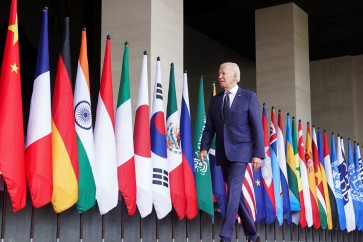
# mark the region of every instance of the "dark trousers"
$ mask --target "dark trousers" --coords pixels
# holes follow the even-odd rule
[[[222,168],[224,179],[228,186],[227,205],[225,218],[224,218],[220,234],[221,238],[228,242],[232,239],[234,227],[236,219],[237,212],[241,219],[243,228],[245,235],[249,237],[253,237],[257,234],[256,227],[245,202],[244,197],[242,191],[242,186],[246,169],[247,163],[235,162],[227,162],[229,163],[222,164]]]

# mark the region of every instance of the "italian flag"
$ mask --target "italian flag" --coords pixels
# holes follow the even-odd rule
[[[134,149],[131,105],[130,90],[129,61],[129,50],[128,43],[126,42],[124,51],[123,62],[117,106],[116,115],[116,141],[117,163],[118,183],[119,189],[121,192],[125,201],[129,216],[135,215],[136,207],[136,183],[135,172]]]

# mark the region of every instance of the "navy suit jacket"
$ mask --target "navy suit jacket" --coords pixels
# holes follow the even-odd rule
[[[216,135],[216,156],[217,164],[223,164],[229,162],[251,162],[252,157],[264,158],[264,139],[260,109],[256,95],[254,92],[243,89],[239,87],[231,106],[229,115],[227,120],[224,119],[222,109],[223,103],[224,91],[211,98],[208,111],[205,128],[203,132],[201,143],[200,150],[209,150],[215,133]]]

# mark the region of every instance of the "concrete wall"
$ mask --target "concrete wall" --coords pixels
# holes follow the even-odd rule
[[[250,60],[233,50],[227,47],[194,29],[184,24],[184,66],[187,71],[188,75],[189,93],[191,106],[195,106],[197,97],[199,79],[202,74],[204,78],[204,89],[206,106],[208,106],[212,89],[211,85],[213,80],[216,80],[217,92],[223,90],[219,87],[218,80],[218,73],[220,64],[227,62],[234,62],[239,65],[241,72],[241,78],[239,86],[256,92],[256,71],[254,61]],[[191,115],[194,115],[195,110],[191,110]]]
[[[363,142],[362,113],[362,101],[361,94],[363,90],[363,55],[358,56],[347,56],[322,60],[314,61],[310,62],[311,74],[311,90],[312,118],[313,124],[327,130],[329,133],[333,131],[336,134],[343,135],[345,142],[349,137],[353,140]]]
[[[148,69],[150,97],[150,107],[152,103],[151,99],[154,88],[154,84],[156,67],[156,59],[159,55],[161,59],[161,76],[163,84],[163,95],[167,101],[167,97],[170,69],[170,64],[173,62],[175,66],[175,78],[177,90],[181,90],[183,73],[183,2],[176,0],[171,1],[163,0],[141,0],[137,1],[127,0],[106,0],[102,2],[102,37],[101,44],[101,67],[102,69],[105,46],[105,42],[107,34],[111,34],[112,58],[112,66],[114,102],[116,106],[121,73],[122,61],[124,49],[124,44],[127,40],[129,44],[130,87],[131,93],[132,110],[135,111],[136,108],[143,53],[146,49],[148,53]],[[182,97],[178,96],[178,103]],[[164,101],[165,108],[168,103]]]
[[[360,144],[362,147],[363,143],[363,55],[358,55],[360,56],[354,56],[352,62],[352,67],[353,89],[353,104],[354,118],[355,138]]]

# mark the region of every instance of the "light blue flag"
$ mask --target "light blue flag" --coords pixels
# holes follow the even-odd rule
[[[341,140],[340,153],[338,148],[338,154],[337,158],[339,166],[339,171],[341,174],[341,182],[345,181],[345,187],[341,187],[344,195],[344,209],[346,217],[346,225],[347,233],[356,229],[356,223],[354,207],[352,198],[351,193],[348,170],[348,160],[345,154],[343,137],[341,137],[340,142]]]
[[[360,172],[359,172],[361,177],[363,180],[363,166],[362,162],[360,148],[359,143],[357,143],[357,149],[358,157],[358,161]],[[362,179],[362,183],[363,183],[363,181]],[[363,147],[362,148],[363,150]]]
[[[277,136],[275,118],[275,111],[273,107],[272,106],[271,113],[270,135],[270,153],[274,183],[274,190],[276,209],[276,216],[278,220],[280,227],[283,223],[283,203],[281,193],[281,186],[280,171],[279,162],[277,158]]]
[[[359,172],[358,155],[356,142],[354,142],[354,154],[352,154],[351,142],[348,138],[348,171],[351,191],[351,195],[352,197],[355,214],[356,221],[356,225],[359,230],[363,230],[363,218],[362,220],[363,212],[363,190],[361,178]]]
[[[354,146],[354,161],[356,173],[360,182],[359,192],[360,192],[360,205],[363,210],[363,176],[362,172],[361,159],[360,148],[358,143],[355,143]],[[361,219],[361,221],[357,225],[359,230],[362,231],[363,231],[363,219]]]
[[[345,183],[343,178],[341,182],[341,180],[340,176],[342,175],[339,171],[339,166],[337,158],[334,133],[332,133],[331,138],[331,161],[333,177],[334,186],[336,199],[337,207],[339,218],[339,222],[340,230],[342,230],[346,229],[346,220],[344,208],[344,202],[343,195],[344,195],[342,191],[341,186],[345,187]],[[337,140],[337,148],[339,152],[340,150],[340,138],[338,135]]]

